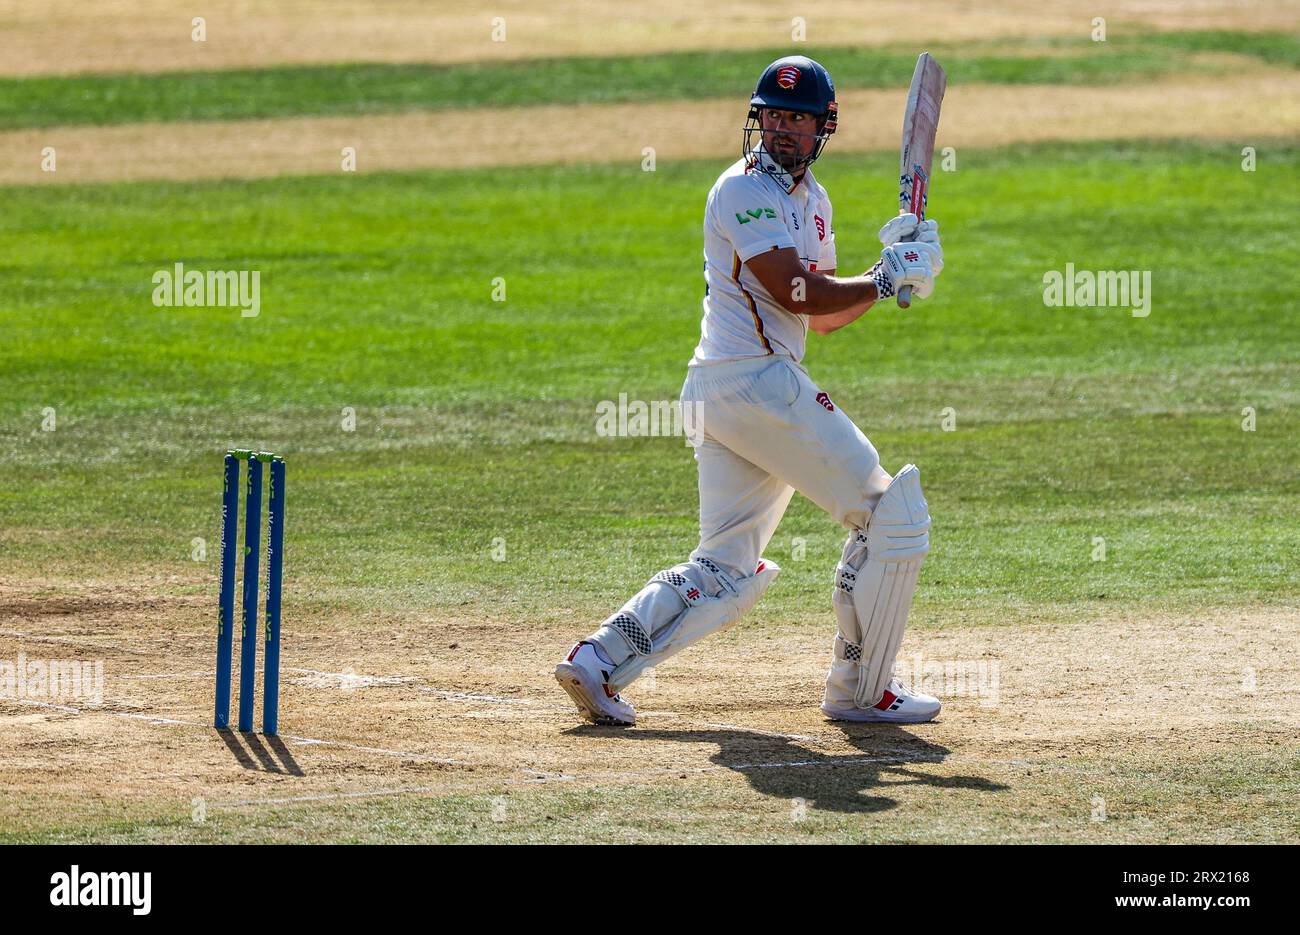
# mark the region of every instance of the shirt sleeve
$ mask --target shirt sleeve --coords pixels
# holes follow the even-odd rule
[[[749,176],[738,175],[728,179],[719,187],[715,204],[718,222],[724,235],[731,243],[739,259],[743,262],[761,253],[775,249],[796,246],[785,221],[782,210],[776,200]]]
[[[817,261],[817,267],[818,271],[837,269],[837,261],[835,241],[830,202],[826,201],[822,205],[824,213],[819,212],[818,216],[822,218],[822,224],[818,227],[820,236],[824,227],[824,234],[820,242],[820,250]]]

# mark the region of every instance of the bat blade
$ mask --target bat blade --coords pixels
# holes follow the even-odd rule
[[[900,156],[900,214],[915,213],[922,220],[925,216],[935,140],[941,105],[946,88],[946,72],[928,52],[923,52],[918,58],[908,95],[904,118]],[[911,286],[903,286],[896,298],[901,309],[911,305]]]

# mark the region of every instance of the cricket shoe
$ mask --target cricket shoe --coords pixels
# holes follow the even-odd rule
[[[608,685],[608,679],[613,666],[602,660],[594,643],[580,640],[573,648],[564,661],[558,664],[554,671],[555,678],[568,694],[583,717],[594,724],[608,726],[631,726],[635,724],[635,709]]]
[[[849,707],[838,707],[823,703],[820,708],[830,719],[860,722],[921,723],[930,721],[940,713],[941,704],[937,698],[911,690],[897,678],[892,678],[888,684],[880,701],[871,708]]]

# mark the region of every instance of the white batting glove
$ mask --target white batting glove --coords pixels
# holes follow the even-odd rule
[[[910,242],[899,242],[885,247],[881,254],[881,260],[866,273],[874,279],[881,299],[892,297],[904,286],[911,286],[915,297],[925,299],[933,292],[934,279],[943,269],[942,250],[935,231],[935,242],[922,241]]]
[[[878,236],[883,247],[905,241],[913,241],[939,243],[937,222],[933,220],[918,221],[916,214],[908,213],[891,218],[879,231]]]

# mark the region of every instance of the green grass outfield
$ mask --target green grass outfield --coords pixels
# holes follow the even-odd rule
[[[0,79],[0,129],[78,124],[117,124],[144,121],[209,120],[554,104],[676,100],[747,95],[760,69],[792,48],[683,52],[631,57],[571,57],[510,62],[451,65],[359,63],[221,71]],[[1199,59],[1195,53],[1230,53],[1284,67],[1300,67],[1300,36],[1223,31],[1128,34],[1114,30],[1108,42],[1057,38],[938,44],[931,49],[943,62],[953,84],[980,82],[1003,84],[1116,84],[1182,73],[1217,74],[1229,69],[1224,62]],[[813,47],[801,50],[825,64],[841,88],[906,88],[916,59],[915,47],[889,46],[881,48]]]
[[[681,438],[596,438],[595,404],[603,398],[674,399],[699,330],[701,207],[723,161],[661,165],[655,174],[614,166],[4,190],[0,228],[0,401],[0,578],[66,581],[174,574],[193,581],[192,537],[208,539],[205,573],[216,574],[221,450],[234,445],[275,449],[288,457],[289,563],[285,607],[489,613],[497,621],[547,620],[562,605],[596,617],[696,544],[695,464]],[[1122,610],[1278,603],[1300,597],[1297,451],[1300,348],[1294,244],[1300,207],[1300,147],[1261,142],[1258,172],[1242,173],[1236,145],[1068,145],[962,152],[957,173],[940,173],[932,189],[948,261],[936,297],[904,313],[891,304],[826,339],[811,335],[807,363],[814,377],[874,440],[888,469],[920,464],[936,526],[914,617],[919,625]],[[788,568],[763,610],[796,621],[827,618],[826,590],[843,531],[798,497],[769,551]],[[865,268],[878,252],[874,230],[891,213],[893,157],[825,157],[817,171],[834,198],[842,273]],[[1136,319],[1123,309],[1045,308],[1040,276],[1069,262],[1086,269],[1151,269],[1155,294],[1152,315]],[[260,269],[262,313],[246,320],[233,308],[154,308],[151,275],[179,260],[194,269]],[[806,561],[789,561],[791,536],[808,539]],[[1108,561],[1090,561],[1093,536],[1108,540]],[[1241,431],[1242,407],[1257,409],[1258,431]],[[940,410],[956,409],[957,431],[941,431]],[[491,560],[495,537],[506,540],[508,564]],[[491,301],[496,276],[507,280],[507,302]],[[356,408],[356,431],[341,430],[343,407]],[[41,431],[44,408],[56,410],[56,430]]]

